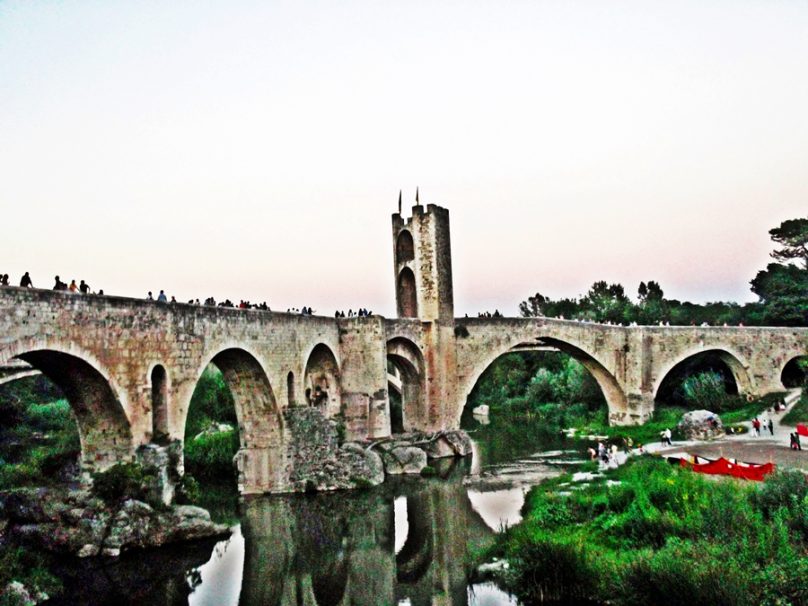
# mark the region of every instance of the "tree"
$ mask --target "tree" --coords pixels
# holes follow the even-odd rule
[[[771,253],[771,256],[779,261],[783,261],[787,263],[793,260],[801,261],[804,270],[808,270],[808,218],[785,220],[780,226],[769,231],[772,240],[781,246],[782,250],[776,250]]]

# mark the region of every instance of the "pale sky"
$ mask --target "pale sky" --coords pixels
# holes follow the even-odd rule
[[[0,1],[0,199],[3,222],[0,269],[15,281],[28,269],[36,286],[51,287],[55,273],[116,294],[139,297],[162,288],[180,300],[198,297],[265,300],[276,310],[309,305],[322,313],[364,306],[391,317],[395,310],[390,219],[401,187],[408,207],[419,185],[422,202],[444,205],[451,211],[456,315],[495,308],[515,316],[518,303],[537,291],[553,297],[580,295],[597,279],[622,282],[633,295],[640,280],[658,280],[669,297],[691,300],[754,300],[747,282],[770,261],[768,229],[808,211],[808,1],[580,1],[222,2]]]

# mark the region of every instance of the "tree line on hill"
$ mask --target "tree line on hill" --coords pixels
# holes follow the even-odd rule
[[[770,254],[777,262],[770,263],[751,280],[751,289],[760,299],[756,302],[741,304],[730,302],[714,302],[701,304],[665,298],[663,289],[657,281],[641,282],[637,292],[637,301],[632,301],[621,284],[610,284],[605,281],[595,282],[586,294],[579,298],[563,298],[555,300],[538,293],[519,304],[521,317],[556,317],[604,323],[651,325],[662,323],[674,325],[731,325],[808,326],[808,218],[786,220],[768,233],[779,248]]]

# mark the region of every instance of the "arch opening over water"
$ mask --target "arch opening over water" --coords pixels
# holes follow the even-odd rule
[[[529,344],[520,344],[497,356],[479,375],[464,404],[462,412],[465,416],[464,423],[469,422],[474,409],[481,405],[488,406],[495,415],[508,412],[517,415],[539,412],[547,417],[548,421],[566,427],[580,420],[602,416],[601,422],[607,422],[612,408],[609,401],[610,395],[621,409],[625,401],[622,391],[608,371],[592,360],[586,359],[582,354],[574,355],[555,346],[545,345],[539,348]],[[485,416],[475,415],[475,420],[484,423],[488,422]]]
[[[405,338],[397,337],[387,342],[388,386],[388,398],[390,402],[390,409],[391,429],[392,433],[400,433],[411,430],[413,426],[417,426],[426,419],[425,401],[424,362],[422,354],[418,347],[411,341]]]
[[[81,448],[80,463],[82,470],[92,472],[101,471],[117,463],[131,460],[135,451],[130,425],[121,401],[108,380],[95,366],[78,356],[53,350],[42,349],[24,353],[17,356],[41,372],[63,392],[76,418]]]

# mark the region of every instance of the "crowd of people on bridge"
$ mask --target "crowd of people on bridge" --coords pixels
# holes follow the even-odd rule
[[[358,317],[369,317],[373,315],[372,311],[365,308],[360,308],[355,312],[351,309],[348,310],[347,317],[345,311],[336,310],[334,316],[336,318],[342,318],[349,317],[347,318]]]

